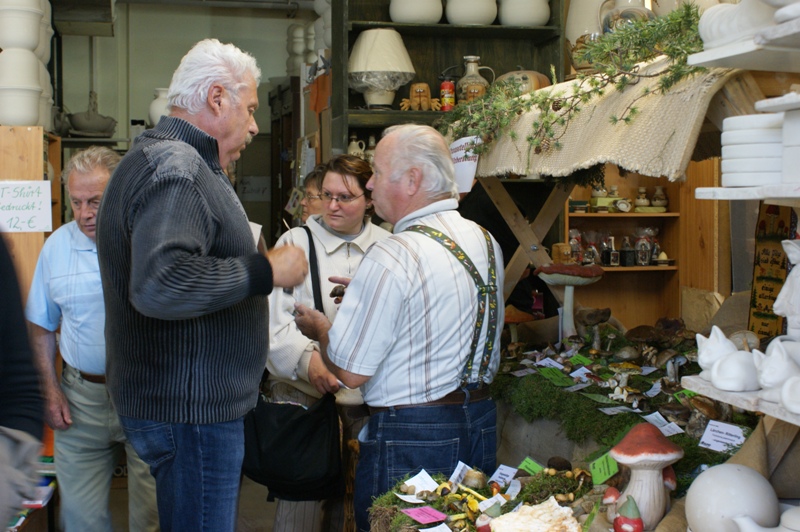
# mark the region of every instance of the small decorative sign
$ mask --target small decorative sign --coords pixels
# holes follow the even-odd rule
[[[526,457],[518,467],[518,469],[521,469],[533,475],[537,474],[544,469],[543,467],[530,457]]]
[[[0,232],[47,232],[52,231],[51,190],[51,181],[6,181],[0,180]]]
[[[720,452],[729,452],[733,447],[737,447],[743,444],[745,440],[745,436],[742,427],[713,420],[710,420],[702,437],[698,446]]]
[[[495,481],[502,486],[507,485],[514,477],[518,469],[505,465],[500,465],[496,470],[492,476],[490,477],[489,482]]]
[[[617,473],[619,469],[615,460],[607,453],[602,456],[590,464],[590,470],[592,477],[592,482],[596,485],[603,483]]]

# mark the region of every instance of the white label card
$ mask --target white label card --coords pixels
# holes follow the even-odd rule
[[[415,493],[419,493],[421,491],[435,491],[438,485],[434,479],[424,469],[419,473],[405,482],[407,485],[415,487]],[[394,493],[397,497],[411,504],[419,504],[427,502],[427,501],[417,498],[416,495],[407,495],[398,493]]]
[[[556,368],[560,370],[563,369],[563,365],[550,358],[544,358],[535,364],[538,366],[547,367],[551,367]]]
[[[591,370],[587,369],[584,365],[580,367],[568,375],[574,378],[580,378],[582,382],[587,382],[586,374],[592,374]]]
[[[530,368],[525,368],[527,369],[523,369],[511,372],[511,375],[513,375],[517,377],[524,377],[524,376],[537,373],[536,369]]]
[[[711,420],[708,424],[698,446],[720,452],[729,451],[731,447],[741,445],[745,440],[742,428],[738,426],[717,421]]]
[[[662,389],[662,385],[660,380],[657,380],[648,391],[644,392],[644,395],[650,398],[652,398],[656,396],[660,393]]]
[[[502,486],[506,486],[514,477],[518,470],[517,468],[512,467],[505,465],[500,465],[494,473],[489,480],[489,482],[495,481]]]
[[[505,498],[499,493],[494,496],[479,503],[479,511],[484,512],[496,504],[498,504],[501,506],[507,502]]]
[[[468,465],[460,461],[459,461],[454,471],[449,479],[455,489],[462,482],[465,475],[467,471],[471,469]]]
[[[629,407],[623,406],[616,407],[612,407],[602,408],[597,409],[608,415],[616,415],[622,413],[626,413],[630,412],[635,413],[639,413],[643,412],[639,409],[633,409]]]
[[[0,232],[47,232],[52,231],[51,181],[12,181],[0,180]]]
[[[510,500],[514,499],[518,496],[521,491],[522,487],[521,482],[517,479],[511,480],[508,488],[505,494],[509,496]]]
[[[575,392],[591,386],[593,384],[590,382],[583,382],[585,383],[580,383],[563,389],[564,391],[571,392]]]
[[[432,528],[419,529],[419,532],[451,532],[450,528],[444,523],[442,523]]]
[[[657,371],[657,367],[643,366],[641,368],[641,375],[644,376],[648,375],[653,372]]]

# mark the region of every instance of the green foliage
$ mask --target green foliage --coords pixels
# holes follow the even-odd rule
[[[667,16],[648,21],[633,22],[586,44],[576,60],[591,63],[592,72],[580,73],[568,91],[545,88],[524,95],[519,83],[513,80],[492,84],[485,95],[469,102],[460,103],[433,124],[443,134],[458,138],[474,135],[480,137],[484,143],[473,148],[476,154],[485,153],[492,149],[494,141],[507,134],[513,138],[516,134],[509,129],[519,115],[535,109],[540,111],[526,139],[528,146],[528,160],[534,154],[544,154],[562,147],[561,140],[574,117],[611,86],[622,92],[642,78],[659,78],[655,89],[645,90],[618,116],[608,117],[612,124],[630,124],[639,111],[635,104],[642,98],[665,93],[680,81],[705,69],[686,65],[687,55],[702,51],[703,45],[698,33],[699,11],[694,3],[685,3]],[[565,184],[591,185],[603,183],[596,170],[590,169],[585,173],[554,179]],[[639,72],[637,64],[653,59],[663,54],[669,59],[662,70],[645,74]],[[556,85],[555,69],[551,66],[552,82]]]

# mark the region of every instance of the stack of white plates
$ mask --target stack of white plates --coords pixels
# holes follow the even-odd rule
[[[764,113],[752,115],[746,115],[727,118],[723,121],[723,130],[721,138],[722,150],[722,173],[721,184],[726,187],[757,186],[781,183],[783,146],[783,113]]]

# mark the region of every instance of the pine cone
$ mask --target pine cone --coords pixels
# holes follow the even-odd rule
[[[551,105],[552,111],[557,112],[562,109],[563,105],[563,99],[555,99]]]

